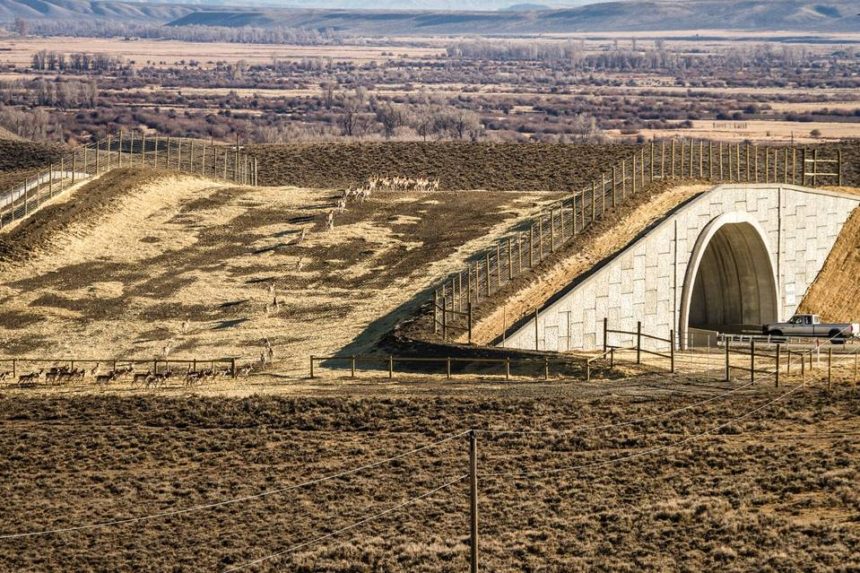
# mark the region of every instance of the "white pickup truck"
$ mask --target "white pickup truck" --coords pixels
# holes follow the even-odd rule
[[[818,315],[810,314],[800,314],[792,317],[788,322],[767,324],[763,328],[764,334],[777,337],[807,337],[826,338],[835,343],[840,343],[850,338],[860,336],[860,325],[849,323],[822,323]]]

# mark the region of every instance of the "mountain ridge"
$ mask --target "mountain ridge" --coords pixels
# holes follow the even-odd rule
[[[97,18],[116,21],[165,23],[174,26],[196,25],[233,27],[252,26],[334,30],[353,35],[403,35],[416,34],[469,35],[616,32],[745,30],[750,31],[787,31],[827,33],[860,31],[860,16],[854,0],[836,0],[813,2],[805,0],[662,0],[602,2],[574,8],[535,10],[367,10],[280,8],[268,6],[236,6],[235,2],[221,6],[183,3],[117,2],[98,0],[0,0],[0,21],[23,19],[77,20]]]

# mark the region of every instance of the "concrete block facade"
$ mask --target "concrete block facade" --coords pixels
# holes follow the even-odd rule
[[[593,350],[602,346],[602,322],[606,316],[612,329],[635,331],[637,321],[643,322],[643,332],[667,338],[671,329],[682,336],[688,332],[687,324],[682,324],[682,298],[686,289],[693,289],[693,280],[686,275],[706,228],[721,219],[745,221],[756,228],[770,257],[775,281],[777,318],[784,319],[793,314],[821,269],[847,218],[860,203],[860,199],[847,195],[787,185],[765,184],[720,185],[695,198],[668,216],[650,232],[626,248],[600,269],[581,281],[540,311],[536,326],[534,319],[508,333],[505,347],[535,350],[536,333],[539,351]],[[611,344],[630,345],[634,339],[614,336]],[[653,343],[652,348],[661,348],[660,343]]]

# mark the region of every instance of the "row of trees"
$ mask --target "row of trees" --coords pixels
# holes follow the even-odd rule
[[[337,43],[340,38],[336,31],[286,27],[282,26],[264,27],[248,26],[236,27],[197,25],[168,26],[157,24],[151,24],[105,20],[55,21],[48,20],[24,21],[19,19],[18,23],[14,23],[8,28],[22,35],[29,33],[44,36],[62,36],[106,38],[120,37],[129,38],[164,39],[197,42],[215,42],[277,44],[320,45]]]
[[[128,67],[122,56],[113,56],[101,53],[73,53],[68,55],[64,53],[55,51],[41,50],[32,55],[32,69],[42,71],[59,71],[68,70],[82,72],[90,71],[103,72],[117,71]]]
[[[0,103],[7,105],[38,106],[48,106],[62,109],[95,108],[99,102],[99,88],[95,79],[81,80],[76,80],[36,78],[32,80],[0,81]]]
[[[801,46],[785,46],[775,47],[769,44],[733,47],[720,52],[699,53],[688,48],[674,50],[667,47],[666,40],[656,40],[651,47],[640,49],[635,40],[628,46],[620,46],[617,40],[612,48],[587,47],[583,41],[546,41],[518,42],[490,41],[481,39],[456,42],[445,47],[449,59],[486,60],[508,62],[534,62],[553,63],[576,69],[607,70],[667,70],[671,71],[701,68],[726,68],[739,69],[751,67],[778,67],[808,65],[820,60],[856,59],[856,50],[850,48],[824,56]]]

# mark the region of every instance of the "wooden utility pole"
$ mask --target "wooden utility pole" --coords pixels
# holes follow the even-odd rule
[[[477,476],[477,434],[475,430],[471,430],[469,436],[469,443],[470,471],[469,475],[470,483],[470,573],[478,573],[478,499]]]

